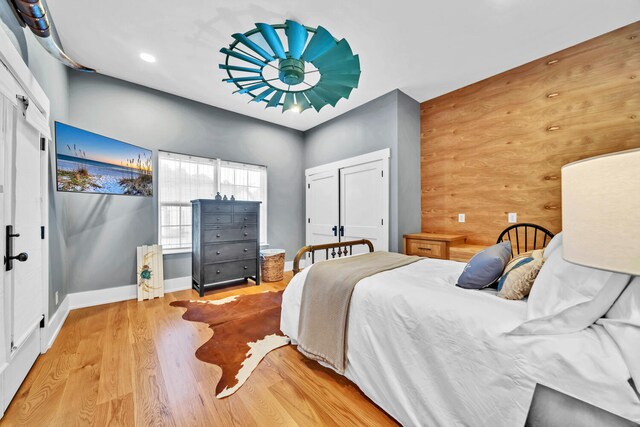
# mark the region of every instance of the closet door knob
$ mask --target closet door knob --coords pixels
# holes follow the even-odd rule
[[[248,236],[248,233],[245,232],[244,235],[245,237]]]
[[[222,253],[220,251],[216,251],[216,254],[219,255]]]
[[[246,270],[249,268],[246,266],[244,266],[244,269]]]
[[[246,247],[244,250],[245,253],[249,251],[248,250]]]
[[[216,274],[220,274],[220,270],[218,270],[217,269]]]
[[[222,236],[220,234],[216,234],[216,237],[219,238]]]

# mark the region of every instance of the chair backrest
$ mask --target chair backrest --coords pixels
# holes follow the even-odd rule
[[[497,244],[507,240],[512,242],[512,254],[513,256],[514,247],[518,254],[537,249],[543,249],[555,235],[550,231],[538,225],[529,223],[519,223],[508,227],[501,233],[497,240]]]

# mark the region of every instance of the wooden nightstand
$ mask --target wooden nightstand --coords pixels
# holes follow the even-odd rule
[[[417,233],[413,234],[408,234],[404,235],[404,253],[408,255],[414,255],[432,258],[445,259],[449,259],[450,248],[454,244],[464,244],[466,237],[465,235],[439,234],[434,233]]]

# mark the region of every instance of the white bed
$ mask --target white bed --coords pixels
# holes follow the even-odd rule
[[[348,365],[344,375],[358,385],[365,394],[403,425],[524,426],[536,383],[541,384],[626,418],[640,422],[640,401],[628,382],[630,375],[617,347],[602,326],[596,325],[577,333],[560,335],[510,336],[504,335],[526,319],[526,301],[509,301],[498,298],[492,290],[475,291],[458,288],[454,285],[466,264],[451,261],[424,259],[413,264],[365,278],[356,285],[351,302],[348,324]],[[301,300],[305,279],[310,267],[294,277],[283,294],[281,330],[296,343]]]

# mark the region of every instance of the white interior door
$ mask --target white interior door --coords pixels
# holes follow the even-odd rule
[[[338,195],[339,189],[339,171],[335,169],[311,175],[307,177],[307,194],[306,198],[307,216],[307,245],[315,245],[338,242],[339,212],[339,199]],[[325,253],[317,252],[315,256],[317,261],[325,259]]]
[[[14,260],[11,271],[6,263],[3,267],[4,295],[4,313],[2,317],[7,345],[8,353],[6,358],[8,365],[3,373],[3,410],[7,407],[40,352],[40,323],[44,315],[45,288],[43,266],[43,241],[41,237],[41,228],[43,221],[43,191],[45,191],[42,168],[44,157],[40,148],[40,133],[24,119],[22,106],[15,107],[4,98],[3,105],[4,179],[4,230],[7,225],[12,225],[15,238],[5,235],[2,244],[4,253],[7,239],[12,239],[13,243],[12,255],[27,254],[27,259],[22,261]]]
[[[389,228],[388,221],[388,177],[384,177],[384,159],[348,167],[340,169],[340,241],[367,239],[372,242],[376,251],[388,251],[388,232]],[[369,250],[364,246],[358,246],[354,248],[354,253],[365,252]]]

